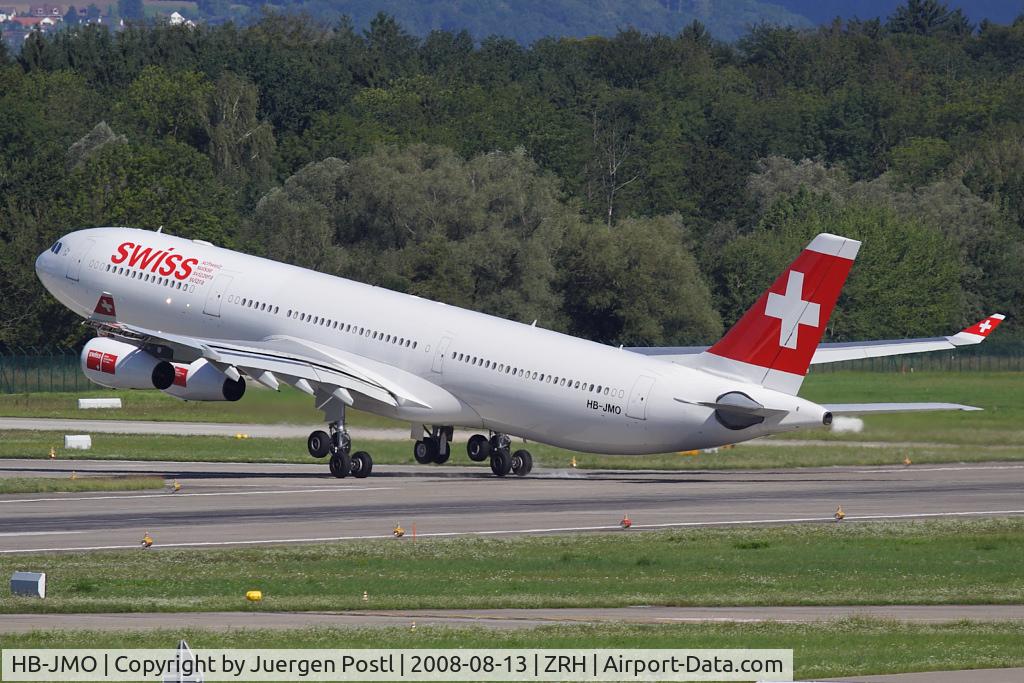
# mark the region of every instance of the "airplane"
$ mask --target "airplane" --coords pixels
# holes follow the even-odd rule
[[[369,476],[374,465],[369,452],[354,451],[346,425],[346,409],[352,408],[410,423],[417,463],[446,463],[455,427],[481,431],[468,439],[467,454],[475,462],[489,461],[493,475],[528,475],[534,463],[528,449],[512,447],[514,437],[584,452],[646,454],[709,448],[780,433],[827,427],[837,415],[930,410],[978,410],[969,406],[941,403],[816,404],[797,395],[809,366],[843,360],[951,349],[982,342],[1005,318],[996,313],[949,337],[819,344],[861,244],[854,239],[819,233],[719,342],[709,347],[643,348],[615,347],[214,246],[208,242],[138,229],[102,226],[66,234],[36,259],[36,273],[48,291],[98,332],[83,348],[80,364],[90,380],[109,388],[158,389],[182,400],[236,401],[245,394],[246,378],[275,391],[283,382],[312,396],[328,427],[311,433],[306,444],[311,457],[328,458],[330,473],[339,478]]]

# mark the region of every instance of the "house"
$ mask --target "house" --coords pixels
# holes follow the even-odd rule
[[[62,18],[64,13],[59,5],[41,4],[39,5],[31,5],[29,9],[29,14],[34,17],[52,17],[58,19]]]
[[[168,23],[173,26],[178,26],[183,25],[190,28],[194,28],[196,24],[192,21],[187,19],[175,10],[168,18]]]
[[[0,7],[0,22],[8,21],[17,15],[17,10],[13,7]]]
[[[32,16],[19,16],[11,19],[9,21],[24,28],[33,28],[41,25],[44,20],[52,22],[52,19]]]

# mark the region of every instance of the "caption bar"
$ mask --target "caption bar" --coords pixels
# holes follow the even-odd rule
[[[605,649],[267,649],[183,650],[164,649],[8,649],[2,651],[2,677],[4,681],[328,681],[471,681],[793,681],[793,650]]]

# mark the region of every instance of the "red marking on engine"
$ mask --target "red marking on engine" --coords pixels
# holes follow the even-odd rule
[[[175,372],[175,377],[173,381],[174,386],[186,387],[188,372],[188,366],[174,366]]]
[[[118,356],[108,353],[103,353],[102,355],[100,371],[109,374],[116,374],[116,364]]]
[[[101,371],[101,365],[103,354],[102,352],[94,350],[89,350],[87,358],[87,369],[97,371]]]

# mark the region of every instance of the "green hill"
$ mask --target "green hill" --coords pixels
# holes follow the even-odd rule
[[[421,36],[437,29],[458,31],[465,28],[478,40],[493,35],[503,35],[527,45],[543,37],[582,37],[595,35],[612,36],[620,29],[632,27],[646,33],[675,34],[695,19],[700,20],[716,38],[731,41],[744,34],[751,26],[762,23],[799,26],[811,26],[809,20],[776,4],[754,0],[418,0],[302,0],[278,5],[279,9],[307,13],[319,20],[333,20],[347,14],[358,28],[365,28],[379,11],[395,17],[406,30]],[[244,1],[254,8],[265,4],[256,0]]]

